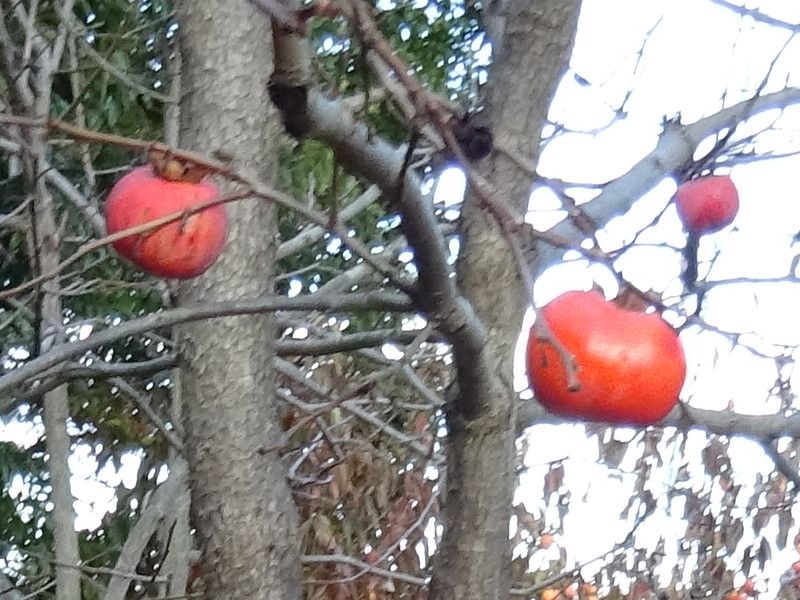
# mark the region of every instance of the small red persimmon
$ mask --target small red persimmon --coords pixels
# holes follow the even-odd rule
[[[208,269],[219,257],[226,243],[228,229],[226,212],[223,205],[216,205],[144,233],[123,238],[111,244],[119,254],[143,270],[160,277],[182,279],[196,277]],[[193,208],[204,202],[219,196],[219,189],[207,176],[198,183],[168,180],[158,176],[151,165],[135,168],[114,185],[105,204],[106,231],[110,234],[177,212]]]
[[[554,535],[550,533],[545,533],[541,535],[539,542],[539,547],[543,549],[549,549],[555,541]]]
[[[741,588],[741,592],[748,596],[753,596],[756,594],[755,583],[751,578],[747,578]]]
[[[719,231],[733,221],[738,211],[739,205],[739,198],[737,190],[730,176],[704,176],[685,182],[679,186],[675,196],[676,207],[680,218],[687,231],[699,235]]]
[[[562,356],[551,341],[538,334],[536,323],[531,330],[527,346],[527,368],[529,380],[539,402],[552,413],[584,420],[621,424],[646,425],[659,421],[675,406],[686,375],[685,356],[677,334],[660,316],[627,310],[607,301],[597,292],[573,292],[561,295],[541,310],[538,318],[544,319],[550,332],[574,359],[578,388],[570,391],[568,373]]]

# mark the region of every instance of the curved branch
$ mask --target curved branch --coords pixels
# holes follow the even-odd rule
[[[736,13],[743,17],[750,17],[755,21],[779,28],[787,30],[794,33],[800,32],[800,23],[790,23],[771,16],[759,10],[749,8],[731,3],[726,0],[709,0],[713,3]]]
[[[359,310],[408,311],[411,307],[406,297],[400,294],[380,292],[371,292],[360,294],[331,295],[321,298],[314,295],[290,298],[283,296],[267,296],[262,298],[237,300],[197,306],[187,306],[150,314],[91,335],[84,340],[57,346],[39,357],[7,373],[0,378],[0,394],[9,394],[13,389],[62,362],[80,355],[99,346],[111,343],[129,336],[138,335],[154,329],[168,327],[192,321],[230,316],[261,313],[282,310],[293,311],[326,310],[344,311]],[[14,399],[1,401],[0,410],[5,409]]]
[[[466,415],[476,416],[480,410],[477,399],[488,397],[488,374],[490,370],[483,352],[487,334],[469,303],[460,295],[447,260],[446,244],[429,199],[423,195],[419,178],[413,171],[404,168],[405,149],[395,147],[377,136],[364,124],[355,120],[341,101],[327,99],[317,88],[298,88],[288,84],[280,85],[281,75],[285,71],[293,74],[288,80],[293,81],[295,71],[289,59],[287,64],[276,64],[276,72],[273,77],[273,99],[283,114],[289,130],[326,143],[333,151],[338,162],[347,170],[379,186],[403,215],[401,228],[414,252],[418,273],[417,289],[413,296],[414,304],[430,318],[452,343],[463,410]],[[281,102],[281,98],[296,98],[298,93],[305,97],[304,111],[299,114],[296,102]],[[287,56],[279,52],[276,57]]]
[[[52,165],[45,163],[44,179],[49,184],[75,205],[86,218],[96,236],[101,237],[105,235],[105,225],[103,217],[92,203],[76,188],[74,184]],[[17,141],[5,138],[0,138],[0,149],[11,154],[20,155],[23,151],[23,146]]]
[[[612,219],[628,211],[638,199],[657,185],[663,178],[676,172],[691,162],[696,149],[703,140],[726,128],[734,128],[739,123],[759,113],[800,103],[800,88],[787,88],[780,91],[746,100],[690,124],[684,125],[674,122],[667,123],[654,149],[637,163],[625,174],[606,185],[596,198],[580,208],[600,229]],[[566,219],[550,229],[549,233],[569,240],[577,246],[585,236],[577,228],[570,219]],[[541,243],[538,273],[560,261],[563,251]]]
[[[380,329],[343,335],[331,334],[321,338],[316,337],[305,339],[283,339],[275,342],[275,351],[278,356],[313,356],[338,353],[374,347],[393,342],[408,343],[412,341],[418,333],[417,331],[398,331],[394,329]]]
[[[747,415],[731,412],[695,408],[681,403],[673,409],[665,418],[654,426],[661,427],[675,427],[683,430],[690,429],[702,429],[710,433],[719,435],[748,437],[762,443],[786,436],[795,438],[800,437],[800,412],[787,416],[781,413],[762,415]],[[521,401],[518,410],[517,431],[536,424],[545,423],[555,424],[575,421],[549,414],[543,407],[533,400]]]
[[[323,238],[326,233],[328,233],[328,229],[318,225],[314,225],[305,228],[292,238],[280,244],[277,250],[276,257],[278,261],[306,247]],[[377,187],[372,186],[340,211],[338,216],[340,221],[344,223],[349,219],[364,210],[376,201],[381,195]]]

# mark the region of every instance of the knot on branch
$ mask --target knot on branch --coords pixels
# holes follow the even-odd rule
[[[282,122],[287,132],[294,137],[301,138],[306,134],[309,128],[307,116],[308,96],[308,86],[288,85],[280,82],[273,78],[268,87],[270,99],[280,112],[282,116]]]

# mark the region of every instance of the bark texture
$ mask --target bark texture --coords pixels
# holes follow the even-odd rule
[[[470,197],[462,220],[462,248],[457,267],[460,288],[485,326],[488,336],[486,352],[491,394],[481,403],[488,408],[476,420],[468,421],[456,413],[449,420],[446,528],[435,566],[431,590],[433,600],[501,599],[509,597],[510,571],[509,519],[516,478],[514,469],[516,400],[513,384],[513,356],[528,299],[507,240],[494,220]],[[541,132],[555,88],[566,70],[576,31],[580,0],[493,1],[488,8],[486,24],[496,48],[487,103],[488,119],[497,144],[536,162]],[[528,203],[533,178],[504,153],[495,150],[486,160],[481,170],[493,187],[496,201],[505,202],[521,219]]]
[[[182,326],[181,344],[187,457],[189,462],[194,522],[198,529],[206,599],[295,600],[302,596],[302,577],[297,530],[298,518],[282,465],[274,451],[280,439],[271,368],[274,336],[272,316],[255,315]],[[258,173],[266,182],[273,178],[277,156],[278,127],[270,109],[267,87],[271,64],[270,31],[268,21],[245,0],[182,0],[177,7],[181,27],[182,93],[180,108],[181,146],[206,153],[222,152],[232,158],[234,167]],[[222,258],[202,277],[179,285],[178,296],[181,303],[205,302],[269,294],[273,289],[276,225],[273,207],[264,202],[248,201],[229,204],[230,238]]]
[[[80,573],[75,567],[80,563],[78,538],[75,529],[74,497],[71,492],[71,476],[68,461],[71,450],[71,441],[67,429],[69,414],[68,387],[64,384],[44,394],[43,401],[46,444],[51,487],[53,550],[57,562],[55,600],[79,599],[81,594]],[[31,154],[24,160],[26,177],[34,198],[34,208],[30,225],[31,257],[38,273],[52,272],[60,262],[60,238],[57,215],[53,199],[45,183],[44,175],[47,170],[47,145],[44,132],[34,130],[26,133],[28,147]],[[45,353],[63,338],[61,291],[58,280],[44,282],[38,291],[40,302],[39,316],[40,352]],[[52,74],[58,62],[60,53],[53,54],[38,59],[39,73],[34,81],[35,99],[31,110],[36,117],[45,118],[50,109]]]

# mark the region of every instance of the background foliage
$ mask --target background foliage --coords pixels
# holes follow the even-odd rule
[[[328,338],[386,329],[385,345],[322,356],[294,356],[289,345],[276,362],[287,442],[282,451],[301,516],[309,598],[418,598],[440,532],[441,440],[446,433],[439,397],[452,376],[447,346],[433,339],[420,317],[367,311],[335,315],[306,314],[301,320],[278,314],[283,341]],[[738,586],[750,575],[766,590],[791,554],[797,529],[793,513],[798,458],[791,439],[771,448],[796,476],[777,470],[744,485],[738,481],[729,438],[670,428],[637,432],[594,426],[573,426],[591,450],[594,477],[626,480],[634,491],[619,517],[628,528],[590,564],[577,559],[581,536],[560,537],[573,513],[587,502],[602,501],[574,481],[569,458],[553,458],[535,449],[537,435],[522,435],[518,444],[520,491],[511,525],[516,596],[535,597],[541,587],[563,587],[583,581],[599,586],[602,598],[644,599],[660,590],[672,598],[690,588],[697,598]],[[167,329],[125,339],[88,354],[72,367],[148,363],[156,367],[122,377],[97,374],[72,378],[69,388],[74,475],[86,598],[100,598],[129,536],[166,473],[173,452],[163,430],[180,433],[176,420],[171,332]],[[148,140],[163,139],[165,112],[172,90],[178,25],[167,2],[114,0],[76,3],[67,56],[53,83],[52,118],[81,123],[88,129]],[[0,532],[6,573],[24,593],[46,596],[53,573],[49,494],[40,401],[32,392],[0,402],[4,411],[0,448]],[[427,87],[466,107],[476,108],[488,61],[478,2],[378,2],[380,29]],[[65,331],[71,340],[170,305],[169,286],[133,269],[106,247],[86,255],[61,276]],[[51,165],[90,201],[80,209],[63,193],[55,196],[65,237],[60,252],[66,258],[95,234],[87,212],[100,209],[111,184],[144,157],[110,144],[85,144],[54,134],[50,149]],[[366,57],[341,20],[318,19],[312,31],[320,72],[332,94],[366,96],[361,111],[375,132],[401,144],[409,139],[404,125],[365,65]],[[323,211],[342,210],[369,191],[363,183],[344,172],[321,143],[281,140],[280,187],[295,198]],[[290,295],[317,293],[362,262],[328,234],[281,259],[278,292]],[[37,354],[39,322],[33,293],[0,300],[0,345],[4,373]],[[399,219],[374,202],[348,220],[351,233],[413,274],[415,265],[398,232]],[[0,290],[13,288],[28,279],[33,267],[24,229],[0,218]],[[168,518],[151,538],[131,584],[130,597],[153,597],[171,537]],[[26,192],[14,153],[0,152],[0,215],[24,214]],[[431,190],[443,166],[433,152],[420,148],[417,164]],[[279,213],[282,242],[306,231],[309,224],[284,209]],[[665,528],[639,536],[655,513],[687,524],[684,533]],[[59,21],[50,3],[42,3],[36,26],[52,34]],[[784,369],[775,384],[789,411],[796,400]],[[443,228],[450,227],[459,212],[459,201],[436,207]],[[385,281],[372,275],[359,280],[358,289],[383,289]],[[11,36],[22,39],[17,20],[5,17]],[[9,80],[0,80],[0,98],[7,105]],[[13,139],[14,128],[3,126],[0,134]],[[559,123],[548,143],[567,129]],[[450,235],[452,260],[459,245]],[[668,470],[670,485],[657,485]]]

